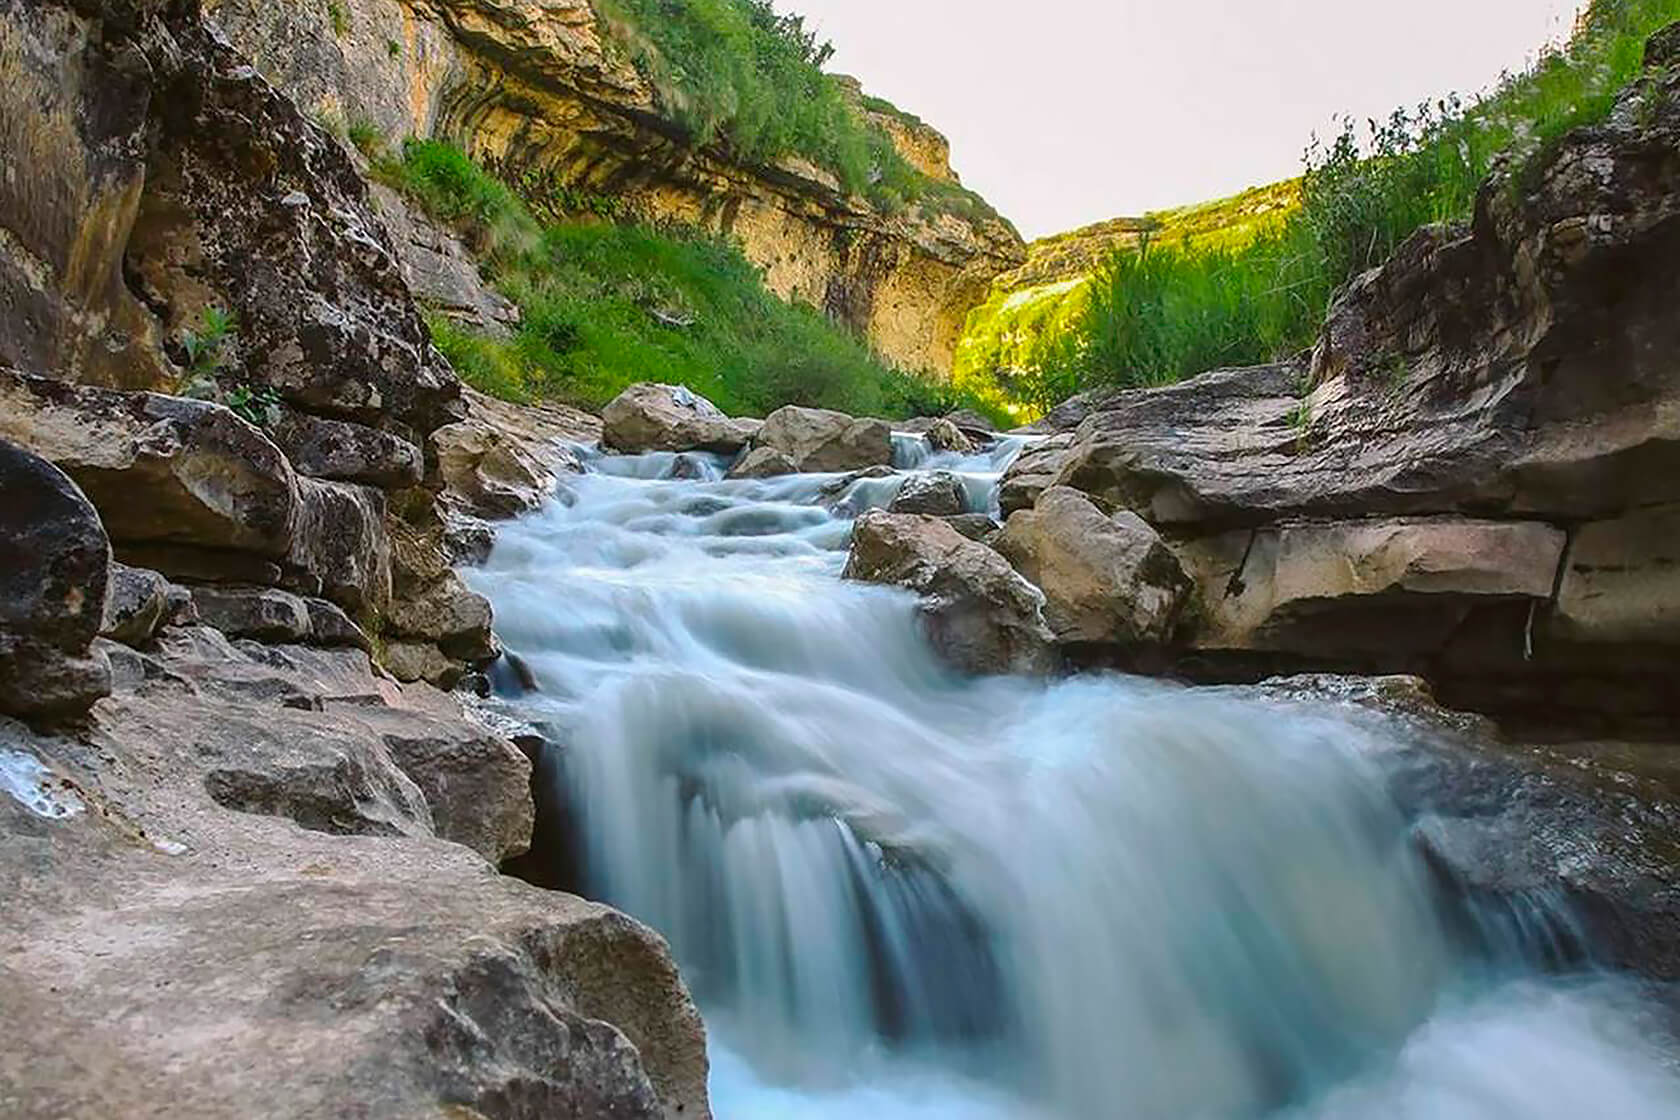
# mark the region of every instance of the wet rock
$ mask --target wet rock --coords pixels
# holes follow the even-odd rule
[[[166,616],[171,585],[158,573],[113,562],[110,568],[109,584],[100,636],[131,646],[138,646],[147,642]]]
[[[1005,517],[1020,509],[1031,509],[1044,490],[1054,484],[1071,452],[1073,435],[1061,434],[1030,443],[1020,452],[1003,474],[999,486],[1000,508]]]
[[[426,639],[439,646],[447,653],[462,660],[474,661],[492,658],[498,650],[491,633],[492,615],[490,605],[484,597],[467,589],[451,571],[422,593],[394,605],[388,621],[392,632],[406,639]]]
[[[468,398],[470,414],[467,420],[437,430],[431,435],[447,500],[456,508],[477,517],[506,518],[537,509],[553,492],[558,474],[581,472],[581,464],[564,441],[590,442],[599,437],[599,428],[587,417],[556,405],[516,408],[472,392]]]
[[[272,588],[207,585],[193,588],[193,599],[201,622],[229,636],[272,642],[293,642],[306,640],[312,631],[310,613],[304,599],[287,592]]]
[[[268,433],[301,474],[320,479],[361,484],[383,489],[395,489],[419,484],[423,470],[422,453],[415,444],[399,436],[363,425],[318,417],[288,409]]]
[[[937,451],[971,455],[977,451],[976,445],[951,418],[941,418],[933,423],[924,435],[929,445]]]
[[[1175,556],[1153,528],[1130,510],[1107,516],[1081,493],[1063,486],[1046,489],[1033,509],[1017,511],[1009,517],[994,547],[1046,595],[1045,618],[1060,641],[1117,644],[1162,643],[1170,636],[1192,585]]]
[[[449,720],[428,729],[412,729],[384,734],[384,742],[395,763],[418,785],[430,807],[437,835],[472,848],[494,864],[527,851],[531,840],[534,814],[530,791],[531,763],[524,753],[503,738],[487,733],[473,733],[460,720]]]
[[[388,643],[383,656],[383,665],[396,679],[404,683],[425,682],[444,688],[453,688],[465,673],[461,662],[444,654],[433,642],[395,640]]]
[[[962,535],[971,540],[990,545],[996,535],[1002,529],[1001,525],[988,514],[976,513],[965,513],[942,517],[943,521]]]
[[[839,472],[892,464],[891,427],[885,421],[854,418],[840,412],[789,405],[769,414],[754,440],[754,446],[778,450],[802,472]]]
[[[90,648],[103,623],[111,548],[94,507],[66,475],[40,457],[0,439],[0,586],[0,711],[33,716],[74,715],[111,690],[110,668],[102,653]]]
[[[759,479],[797,473],[797,467],[790,458],[778,450],[768,447],[755,447],[748,450],[729,470],[727,477],[731,479]]]
[[[894,513],[923,514],[938,516],[948,516],[964,513],[967,502],[967,495],[961,479],[953,473],[945,471],[910,474],[890,504],[889,511]]]
[[[602,443],[606,448],[625,453],[703,451],[732,454],[744,447],[750,434],[709,401],[685,387],[641,382],[626,389],[602,410]]]
[[[1043,618],[1044,597],[993,550],[966,538],[938,518],[870,511],[857,520],[844,574],[847,579],[900,586],[921,595],[924,624],[935,647],[955,666],[972,673],[1040,673],[1054,667],[1053,636]]]

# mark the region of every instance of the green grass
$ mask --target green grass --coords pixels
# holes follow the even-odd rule
[[[493,395],[520,402],[548,396],[597,407],[636,381],[656,380],[687,385],[733,414],[764,414],[786,403],[890,417],[940,413],[961,406],[991,409],[984,402],[886,366],[859,339],[812,308],[779,300],[765,288],[761,274],[730,241],[692,230],[595,221],[542,225],[510,190],[450,145],[411,140],[400,159],[380,164],[379,174],[464,233],[480,254],[496,287],[521,307],[524,321],[513,339],[501,340],[476,335],[439,315],[429,319],[435,341],[465,381]]]
[[[1167,383],[1221,366],[1280,359],[1313,343],[1333,292],[1357,274],[1386,260],[1401,243],[1426,224],[1463,222],[1470,216],[1481,186],[1501,156],[1519,169],[1536,167],[1569,130],[1605,119],[1620,89],[1640,72],[1645,38],[1680,17],[1680,0],[1594,0],[1565,49],[1547,52],[1524,72],[1507,76],[1486,95],[1468,104],[1449,96],[1359,127],[1349,120],[1334,137],[1309,146],[1296,208],[1252,207],[1256,221],[1235,220],[1244,208],[1228,200],[1153,216],[1165,224],[1149,244],[1112,248],[1082,295],[1084,314],[1072,325],[1045,312],[1039,319],[1053,328],[1032,341],[1029,368],[991,382],[1028,412],[1055,403],[1042,394],[1103,384],[1129,386]],[[958,382],[985,393],[989,370],[959,365]],[[970,333],[1009,329],[970,318]],[[965,349],[984,361],[990,354],[965,343]],[[1527,175],[1521,169],[1511,179],[1520,188]],[[1052,239],[1034,250],[1057,251]]]
[[[839,83],[822,69],[833,50],[805,28],[801,16],[777,14],[769,0],[600,0],[604,30],[655,88],[663,114],[683,125],[694,145],[724,144],[737,158],[770,164],[785,156],[799,156],[833,173],[848,192],[865,195],[885,209],[894,209],[919,197],[925,181],[896,150],[883,130],[867,123],[848,100]]]

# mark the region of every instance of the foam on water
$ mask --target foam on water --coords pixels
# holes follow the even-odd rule
[[[503,531],[491,560],[469,578],[494,600],[503,640],[528,663],[539,689],[512,702],[563,746],[553,776],[567,804],[580,889],[640,916],[668,936],[712,1031],[714,1104],[720,1117],[1094,1117],[1151,1120],[1213,1118],[1680,1116],[1680,1090],[1620,989],[1536,980],[1526,932],[1492,955],[1470,952],[1450,934],[1406,820],[1386,794],[1382,732],[1228,690],[1191,690],[1120,675],[1049,683],[958,677],[924,643],[911,596],[838,581],[853,515],[888,502],[905,477],[724,480],[725,462],[700,455],[596,456],[559,502]],[[916,451],[899,439],[900,465],[963,474],[976,509],[995,503],[995,484],[1019,440],[970,458]],[[1554,922],[1542,899],[1529,925]],[[1588,1096],[1613,1108],[1580,1112]]]

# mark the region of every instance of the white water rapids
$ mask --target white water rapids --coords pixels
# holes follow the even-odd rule
[[[494,603],[503,640],[529,667],[536,691],[504,681],[512,711],[547,728],[562,748],[546,776],[566,803],[578,890],[632,912],[668,936],[711,1029],[713,1107],[722,1118],[970,1118],[1406,1120],[1680,1117],[1680,1087],[1647,1011],[1624,981],[1542,977],[1518,939],[1494,936],[1477,952],[1452,935],[1381,770],[1394,745],[1362,723],[1229,690],[1193,690],[1112,674],[1052,682],[963,678],[943,668],[923,640],[907,593],[840,582],[852,515],[889,500],[904,476],[864,480],[833,494],[834,475],[729,482],[710,456],[599,457],[545,510],[503,530],[490,561],[469,577]],[[963,472],[974,506],[983,509],[1016,442],[967,460],[928,455],[901,437],[901,464]]]

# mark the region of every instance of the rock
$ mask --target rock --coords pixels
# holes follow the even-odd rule
[[[385,490],[419,485],[424,465],[419,447],[403,438],[368,426],[313,416],[288,409],[268,433],[299,473],[314,478],[367,485]]]
[[[929,445],[937,451],[969,455],[976,453],[977,449],[974,443],[951,418],[941,418],[933,423],[924,435]]]
[[[755,447],[767,447],[780,452],[802,472],[841,472],[892,464],[891,427],[885,421],[855,418],[831,410],[786,406],[770,414],[754,439]]]
[[[602,445],[622,453],[706,451],[732,455],[744,447],[750,434],[705,398],[682,386],[640,383],[629,387],[602,409]]]
[[[1010,516],[994,547],[1046,595],[1045,618],[1059,641],[1114,644],[1163,643],[1170,637],[1191,585],[1179,562],[1155,530],[1130,510],[1108,517],[1079,492],[1062,486],[1045,490],[1032,510],[1019,510]]]
[[[942,516],[956,515],[965,512],[967,497],[962,480],[948,470],[910,474],[888,507],[890,512]]]
[[[307,598],[304,602],[309,621],[309,641],[313,644],[324,646],[348,646],[371,654],[373,647],[367,633],[335,604],[319,598]]]
[[[732,466],[727,475],[729,479],[759,479],[797,473],[796,465],[783,453],[773,448],[765,447],[755,447],[750,449]]]
[[[996,434],[996,426],[991,420],[974,410],[963,408],[948,413],[941,419],[950,423],[971,440],[977,443],[989,443]]]
[[[0,1098],[70,1115],[409,1116],[542,1114],[658,1118],[707,1116],[704,1027],[660,938],[609,909],[493,874],[485,855],[517,846],[530,795],[511,780],[529,764],[511,745],[490,756],[487,736],[440,695],[375,679],[361,653],[254,647],[272,660],[249,662],[240,648],[184,642],[198,628],[161,641],[145,682],[100,703],[84,738],[44,737],[0,719],[0,750],[30,758],[64,794],[64,817],[44,818],[0,792],[0,885],[8,916],[0,931],[0,1003],[32,1026],[0,1052]],[[459,814],[467,796],[487,796],[484,854],[432,836],[437,813],[421,789],[429,780]],[[278,693],[243,691],[238,675],[254,671],[291,683]],[[394,760],[388,740],[430,744],[411,756],[419,785]],[[492,766],[486,782],[466,773],[475,757]]]
[[[464,673],[461,662],[445,655],[434,643],[419,641],[398,641],[388,642],[383,657],[383,665],[396,679],[404,683],[425,682],[444,688],[454,687]]]
[[[103,624],[111,552],[106,533],[93,506],[66,474],[41,458],[5,440],[0,442],[0,568],[0,711],[31,716],[69,715],[85,709],[111,689],[109,665],[91,646]]]
[[[1620,518],[1587,523],[1573,531],[1550,629],[1563,638],[1574,642],[1664,646],[1680,645],[1680,504],[1636,510]]]
[[[971,540],[990,545],[1002,526],[989,515],[980,513],[964,513],[942,517],[944,522],[959,533]]]
[[[473,258],[457,237],[406,200],[400,193],[380,183],[369,183],[369,189],[392,242],[406,284],[421,303],[469,329],[498,338],[509,338],[520,323],[520,308],[486,285]]]
[[[287,592],[272,588],[205,585],[193,589],[193,600],[201,621],[231,637],[249,638],[269,642],[294,642],[306,640],[311,633],[311,615],[304,600]]]
[[[131,646],[138,646],[146,643],[167,615],[171,584],[157,572],[134,568],[118,563],[110,565],[109,584],[100,636]]]
[[[291,545],[298,504],[297,480],[285,456],[262,432],[219,405],[150,393],[128,393],[66,384],[0,369],[0,435],[32,449],[74,478],[98,510],[113,541],[123,544],[172,545],[243,552],[269,558],[284,557]]]
[[[992,550],[966,538],[935,517],[869,511],[857,520],[844,575],[847,579],[895,585],[921,595],[923,619],[933,644],[950,663],[970,673],[1041,673],[1053,667],[1053,636],[1042,618],[1043,596]]]
[[[1054,484],[1071,452],[1073,434],[1061,434],[1028,443],[1004,472],[999,485],[999,500],[1001,512],[1006,517],[1018,510],[1032,508],[1044,490]]]
[[[288,560],[293,567],[317,580],[321,595],[355,614],[380,614],[386,609],[392,595],[391,550],[386,525],[386,500],[380,492],[364,486],[302,478],[297,481],[298,511],[294,537]],[[313,586],[298,588],[308,594],[315,593]]]
[[[1182,544],[1178,550],[1202,589],[1202,614],[1191,641],[1201,649],[1275,649],[1333,658],[1413,656],[1441,648],[1476,605],[1502,601],[1539,605],[1550,597],[1565,539],[1563,532],[1544,524],[1445,517],[1289,524]]]
[[[467,388],[464,398],[469,411],[466,421],[437,430],[432,439],[444,488],[443,498],[453,511],[481,518],[510,518],[537,508],[553,494],[559,477],[583,471],[576,448],[598,442],[603,435],[600,419],[574,408],[551,402],[515,406]]]
[[[492,618],[490,605],[484,597],[467,589],[453,572],[449,572],[421,594],[394,604],[388,621],[392,632],[406,639],[426,639],[436,644],[453,657],[468,661],[486,660],[496,655],[497,649],[491,632]]]
[[[430,807],[437,835],[472,848],[494,864],[528,850],[535,816],[530,793],[531,763],[524,753],[504,739],[487,733],[464,734],[460,720],[449,720],[426,732],[408,728],[382,736],[394,762],[420,787]]]

